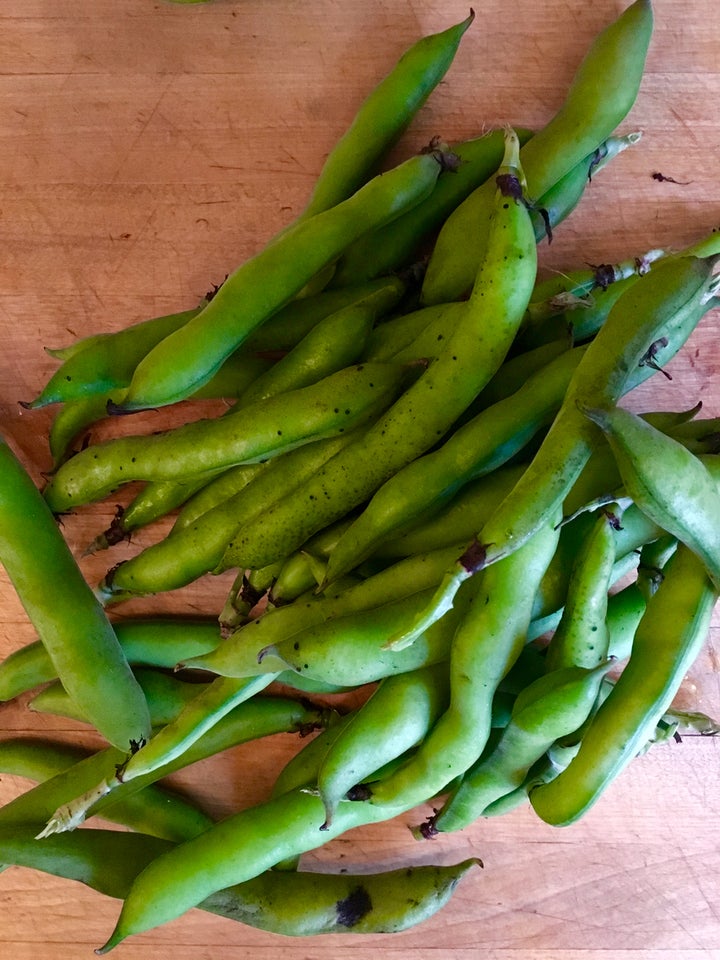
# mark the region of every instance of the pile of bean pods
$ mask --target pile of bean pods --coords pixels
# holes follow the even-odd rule
[[[693,411],[630,413],[619,401],[666,365],[719,300],[720,233],[701,238],[690,249],[632,251],[625,262],[537,277],[537,251],[581,199],[588,182],[640,135],[617,133],[636,99],[652,31],[652,4],[636,0],[593,41],[555,116],[539,131],[506,128],[455,144],[439,140],[380,174],[385,156],[448,70],[473,17],[415,43],[362,104],[351,126],[329,155],[303,212],[193,309],[89,337],[54,352],[60,366],[27,408],[58,405],[49,438],[54,470],[41,493],[6,443],[0,444],[0,557],[40,638],[0,663],[0,697],[6,700],[39,686],[32,708],[88,721],[108,742],[106,750],[85,756],[50,743],[0,741],[0,768],[41,781],[0,810],[0,859],[75,878],[125,902],[103,952],[196,906],[288,935],[402,930],[439,910],[474,861],[359,877],[298,871],[299,856],[360,825],[386,820],[433,800],[434,815],[414,827],[417,839],[437,836],[526,803],[548,824],[567,825],[583,815],[636,755],[682,728],[718,732],[710,717],[673,711],[674,695],[705,642],[720,587],[720,426]],[[241,742],[288,730],[315,731],[278,775],[271,797],[218,823],[156,782],[169,773]],[[55,518],[126,489],[135,491],[88,549],[98,552],[173,514],[170,532],[88,585]],[[168,591],[228,570],[237,576],[224,608],[194,620],[153,617],[113,620],[115,603]],[[225,413],[156,432],[93,441],[88,431],[97,420],[203,397],[231,398]],[[329,710],[314,695],[360,693],[352,709]],[[127,830],[73,829],[95,813],[124,825]],[[64,589],[48,598],[42,584],[60,581]]]

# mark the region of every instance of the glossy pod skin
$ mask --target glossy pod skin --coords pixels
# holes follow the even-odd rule
[[[113,791],[98,798],[92,808],[92,815],[104,816],[116,802],[124,801],[163,777],[233,746],[280,732],[307,732],[326,723],[326,711],[309,706],[291,698],[258,696],[239,705],[199,738],[181,755],[141,777],[119,784]],[[27,791],[0,808],[0,825],[29,824],[36,835],[58,809],[73,802],[79,795],[91,790],[99,783],[114,778],[118,770],[127,760],[127,753],[109,747],[77,763]]]
[[[265,463],[262,470],[237,493],[200,515],[192,522],[173,527],[168,535],[135,556],[113,567],[98,585],[97,594],[104,603],[116,602],[132,596],[148,595],[180,588],[216,568],[236,530],[263,513],[277,499],[294,496],[297,490],[332,456],[350,442],[355,431],[316,441],[290,451]]]
[[[705,642],[717,596],[701,560],[688,548],[681,544],[666,566],[663,582],[649,601],[634,636],[630,658],[612,691],[593,718],[583,737],[578,753],[558,779],[529,792],[534,811],[546,822],[559,826],[571,824],[589,809],[650,738],[659,719],[670,705],[683,679]]]
[[[360,582],[341,589],[333,596],[332,588],[320,595],[315,594],[301,598],[289,605],[266,610],[261,616],[242,626],[209,653],[185,659],[181,665],[195,669],[203,669],[223,675],[241,677],[257,673],[257,654],[271,645],[291,640],[307,629],[314,635],[317,629],[325,629],[322,625],[359,612],[370,613],[391,604],[399,603],[435,587],[449,558],[456,548],[451,546],[405,558]],[[333,649],[323,642],[320,647],[329,654]],[[382,615],[376,619],[382,629]],[[281,670],[283,666],[279,660],[277,664]]]
[[[252,332],[295,295],[321,270],[333,261],[351,241],[367,230],[390,220],[431,193],[442,167],[442,157],[435,153],[413,157],[394,169],[373,179],[350,198],[315,216],[297,223],[234,271],[203,310],[187,324],[167,337],[148,353],[137,366],[120,411],[128,411],[163,406],[186,398],[210,379],[223,362]]]
[[[243,884],[220,890],[199,904],[199,908],[259,929],[289,937],[315,936],[330,933],[393,933],[407,929],[429,918],[446,904],[463,876],[481,864],[476,858],[446,866],[423,865],[369,874],[268,871]],[[80,882],[105,895],[119,899],[126,897],[135,878],[151,861],[174,847],[170,842],[144,834],[133,834],[91,828],[73,836],[55,836],[39,844],[21,827],[0,829],[0,841],[7,862]]]
[[[550,642],[547,652],[547,670],[555,670],[565,667],[578,667],[591,669],[607,658],[610,640],[606,621],[609,589],[616,559],[616,543],[613,530],[622,523],[621,512],[601,509],[575,562],[568,587],[568,593],[561,620]]]
[[[147,352],[171,332],[180,328],[200,311],[201,306],[194,309],[178,312],[131,325],[115,333],[78,343],[77,348],[62,364],[33,401],[24,405],[31,410],[50,404],[82,399],[95,395],[105,395],[128,386],[137,365]]]
[[[448,430],[495,373],[505,357],[524,312],[534,283],[537,253],[529,215],[521,199],[516,199],[521,173],[515,165],[518,139],[508,130],[506,161],[498,178],[488,254],[480,270],[463,321],[445,342],[444,348],[422,374],[366,433],[362,444],[349,447],[330,461],[307,486],[301,497],[275,505],[258,524],[252,524],[230,542],[222,567],[259,567],[286,557],[309,537],[367,499],[392,474],[433,445]]]
[[[585,414],[604,431],[614,453],[626,492],[648,516],[679,540],[694,550],[703,561],[713,582],[720,587],[720,492],[716,480],[703,462],[683,445],[631,412],[617,406],[609,409],[583,407]]]
[[[142,665],[160,668],[172,668],[185,657],[196,656],[214,649],[220,641],[220,634],[216,618],[199,619],[187,618],[141,618],[134,620],[122,620],[112,625],[127,660],[132,665]],[[57,672],[45,647],[40,641],[35,641],[13,652],[0,663],[0,701],[10,700],[39,685],[57,679]]]
[[[110,743],[124,750],[136,748],[150,736],[150,717],[143,693],[133,674],[115,633],[100,604],[85,580],[46,503],[25,469],[4,441],[0,442],[0,559],[65,688],[86,713],[93,725]],[[62,590],[49,591],[49,584],[62,582]]]
[[[460,159],[457,169],[451,177],[441,178],[432,194],[425,200],[392,222],[358,239],[340,257],[329,285],[331,289],[408,268],[420,254],[422,242],[434,231],[440,227],[446,218],[469,193],[495,173],[503,158],[503,130],[493,130],[483,136],[459,143],[450,143],[449,150]],[[515,127],[521,145],[531,138],[530,131]]]
[[[449,690],[449,680],[445,666],[428,667],[384,679],[366,702],[355,713],[353,718],[333,741],[322,761],[317,774],[317,787],[326,808],[326,825],[330,822],[338,805],[352,787],[364,781],[383,766],[417,745],[428,732],[433,723],[446,707]]]
[[[596,37],[574,76],[561,108],[545,127],[534,135],[522,149],[521,158],[531,200],[537,200],[572,168],[610,136],[630,111],[638,93],[653,26],[653,15],[650,0],[636,0],[620,16]],[[437,239],[424,280],[422,298],[425,304],[457,300],[472,284],[481,250],[466,242],[466,238],[483,234],[483,219],[488,208],[489,190],[483,185],[475,191],[448,217]]]
[[[451,66],[463,36],[474,20],[472,10],[468,17],[444,31],[423,37],[406,50],[390,72],[375,87],[360,105],[349,128],[331,150],[316,181],[310,199],[298,219],[307,219],[340,203],[360,188],[385,153],[399,137]]]
[[[106,496],[119,485],[135,480],[162,480],[195,475],[240,463],[252,463],[278,454],[302,443],[345,432],[364,418],[386,407],[401,388],[408,371],[404,366],[387,364],[359,364],[329,376],[319,383],[242,408],[230,415],[191,423],[149,436],[118,437],[86,448],[62,466],[44,489],[46,501],[54,512],[60,512]]]
[[[330,555],[326,575],[328,582],[350,570],[369,556],[379,543],[401,530],[428,509],[437,508],[464,484],[496,469],[522,449],[542,427],[550,423],[561,406],[572,375],[584,352],[584,347],[565,352],[529,378],[515,394],[482,411],[452,434],[439,448],[417,459],[395,474],[376,492],[370,502],[342,536]]]
[[[155,785],[148,785],[136,794],[114,804],[106,810],[105,819],[143,833],[175,842],[179,842],[197,835],[210,826],[214,820],[178,794]],[[13,738],[0,740],[0,769],[2,773],[25,777],[38,782],[43,782],[63,772],[90,755],[89,751],[63,743],[37,738]],[[3,844],[3,862],[7,864],[8,850]]]
[[[71,455],[73,443],[89,431],[91,427],[108,416],[108,405],[117,405],[125,398],[124,388],[100,393],[92,393],[88,396],[64,402],[54,416],[49,433],[49,443],[54,470]],[[214,377],[194,395],[193,400],[234,398],[272,366],[272,361],[258,357],[233,355],[223,365]]]
[[[480,817],[489,805],[523,784],[529,770],[559,739],[573,733],[583,724],[593,708],[604,676],[612,663],[604,663],[594,668],[561,667],[544,675],[520,693],[514,705],[508,726],[504,728],[497,745],[478,761],[463,777],[459,785],[437,815],[421,828],[422,835],[432,835],[436,832],[449,832],[467,827]]]
[[[462,775],[481,755],[491,730],[492,700],[503,677],[509,672],[525,645],[536,591],[556,549],[559,533],[551,521],[521,548],[496,565],[486,568],[479,578],[470,604],[461,618],[453,637],[450,659],[451,698],[448,708],[412,757],[395,774],[373,786],[370,803],[382,805],[413,800],[415,805],[440,792],[456,777]]]
[[[398,808],[379,808],[363,803],[343,803],[328,830],[320,830],[324,820],[324,809],[321,799],[300,789],[283,794],[228,818],[205,832],[201,839],[184,843],[153,859],[136,878],[125,899],[117,925],[111,936],[98,953],[106,953],[128,936],[148,930],[181,915],[218,891],[257,876],[281,861],[316,848],[354,827],[387,819],[403,811]]]
[[[457,585],[473,573],[518,548],[565,500],[603,434],[580,410],[580,406],[607,406],[651,376],[659,365],[673,357],[685,342],[712,302],[716,280],[713,276],[714,258],[685,257],[663,262],[632,285],[618,301],[600,331],[590,343],[571,380],[564,402],[527,470],[475,538],[463,557],[450,569],[427,611],[398,639],[407,642],[450,605]]]

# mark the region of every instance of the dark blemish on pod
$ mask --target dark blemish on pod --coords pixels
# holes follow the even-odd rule
[[[372,909],[372,901],[366,888],[361,885],[354,889],[344,899],[336,901],[336,921],[339,926],[351,928],[357,925]]]

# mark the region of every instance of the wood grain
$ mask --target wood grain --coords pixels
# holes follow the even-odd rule
[[[32,398],[56,366],[42,348],[190,305],[301,210],[327,152],[351,120],[357,105],[414,39],[464,18],[468,5],[440,0],[314,0],[217,0],[197,7],[153,0],[2,0],[0,15],[0,427],[39,482],[49,463],[46,439],[50,411],[22,412],[16,400]],[[720,812],[720,742],[691,737],[655,748],[636,762],[579,824],[554,831],[524,809],[431,843],[416,843],[406,828],[429,811],[354,832],[305,858],[316,869],[393,867],[403,863],[481,856],[486,868],[465,879],[448,908],[422,927],[391,937],[332,937],[292,942],[197,911],[127,943],[117,951],[128,960],[237,960],[273,958],[343,960],[380,949],[387,960],[433,960],[445,956],[491,960],[701,960],[720,957],[718,816]],[[656,27],[641,94],[622,131],[641,130],[643,139],[594,180],[579,208],[540,252],[541,271],[616,260],[655,247],[680,248],[720,225],[719,18],[711,0],[655,0]],[[392,154],[402,158],[437,134],[458,140],[507,121],[538,128],[552,116],[591,38],[625,6],[615,0],[514,0],[485,0],[447,76]],[[107,938],[119,905],[77,885],[14,867],[0,875],[0,945],[17,960],[81,960]],[[264,750],[242,746],[173,779],[219,817],[263,798],[280,766],[298,747],[297,737],[271,737]],[[671,365],[672,381],[656,378],[632,397],[636,408],[682,409],[702,398],[705,415],[720,415],[720,316],[714,311]],[[207,578],[175,594],[123,605],[116,616],[147,612],[217,612],[231,578]],[[720,624],[716,617],[710,642],[682,688],[682,704],[720,714]],[[0,707],[4,736],[27,733],[98,745],[97,737],[81,725],[28,713],[23,699]],[[4,573],[0,572],[0,657],[33,639],[33,632]],[[77,555],[115,511],[110,502],[89,507],[66,521],[65,534]],[[131,554],[166,531],[165,522],[115,550],[113,562]],[[18,777],[1,777],[0,803],[29,786]],[[105,573],[107,556],[81,560],[90,583]],[[198,406],[186,405],[172,417],[198,416]],[[151,428],[169,421],[167,412],[146,421]],[[655,181],[655,171],[688,184]]]

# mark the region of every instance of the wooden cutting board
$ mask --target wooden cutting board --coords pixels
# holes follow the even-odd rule
[[[215,0],[195,7],[148,0],[4,0],[0,4],[0,427],[39,483],[49,464],[46,439],[52,411],[23,412],[16,401],[31,399],[57,365],[42,349],[191,305],[301,210],[325,156],[352,119],[356,107],[413,41],[466,17],[467,5],[440,0],[314,0]],[[396,936],[287,940],[197,911],[126,943],[116,953],[124,958],[341,960],[377,950],[393,960],[425,960],[447,956],[493,960],[681,960],[720,957],[718,816],[720,812],[720,741],[690,737],[654,748],[632,766],[577,825],[559,830],[545,826],[526,808],[432,842],[417,843],[406,829],[429,810],[340,838],[304,860],[309,868],[361,870],[480,856],[486,867],[465,879],[448,907],[425,925]],[[641,94],[622,131],[642,130],[642,139],[593,181],[581,205],[539,252],[542,272],[621,259],[655,248],[678,249],[720,226],[720,129],[718,125],[720,24],[712,0],[655,0],[656,27]],[[484,0],[451,70],[392,155],[398,160],[437,135],[457,140],[507,122],[538,128],[551,117],[592,37],[624,8],[623,2],[566,0]],[[14,867],[0,875],[0,950],[18,960],[80,960],[107,939],[120,905],[78,885]],[[258,747],[243,747],[174,779],[218,817],[263,799],[279,767],[298,747],[298,738],[283,734]],[[638,409],[684,409],[702,399],[704,416],[720,416],[720,314],[713,312],[670,366],[673,380],[657,377],[632,399]],[[217,612],[231,580],[209,577],[175,594],[126,604],[116,613]],[[83,725],[30,713],[23,699],[0,706],[1,735],[56,735],[67,742],[100,743]],[[719,715],[720,622],[716,618],[710,642],[683,686],[681,704]],[[33,639],[33,632],[4,574],[0,573],[0,657]],[[63,526],[76,555],[109,522],[115,502],[86,507]],[[165,522],[115,550],[112,563],[132,554],[168,529]],[[103,554],[80,561],[91,583],[103,576],[109,560]],[[0,803],[29,786],[18,777],[1,777]],[[147,423],[163,425],[166,413]]]

